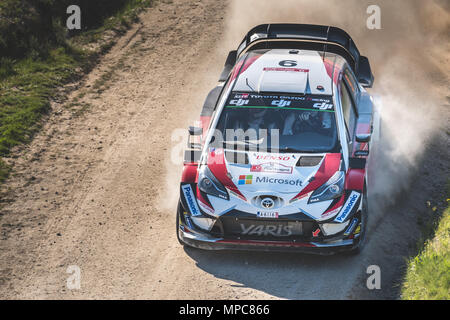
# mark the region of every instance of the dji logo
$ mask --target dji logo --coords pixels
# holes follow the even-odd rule
[[[291,101],[287,101],[282,99],[283,100],[276,100],[272,101],[272,105],[280,107],[284,107],[289,106],[291,105]]]
[[[249,101],[250,100],[237,99],[239,100],[232,100],[230,101],[230,105],[242,106],[247,105],[248,105]]]
[[[313,107],[321,110],[328,110],[333,108],[333,105],[332,104],[328,104],[324,102],[322,103],[317,103],[313,105]]]

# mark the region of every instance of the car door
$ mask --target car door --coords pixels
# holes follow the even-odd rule
[[[339,82],[339,92],[343,115],[346,128],[346,133],[349,152],[352,153],[354,146],[354,138],[357,120],[358,116],[356,106],[356,97],[359,89],[357,85],[354,81],[354,77],[347,67],[346,67]]]

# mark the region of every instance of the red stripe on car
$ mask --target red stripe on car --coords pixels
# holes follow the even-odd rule
[[[218,240],[217,243],[232,244],[237,244],[254,245],[259,246],[257,245],[266,246],[271,246],[290,247],[316,247],[316,246],[310,243],[301,243],[291,242],[269,241],[247,240]]]
[[[209,152],[207,164],[213,175],[227,188],[232,191],[240,197],[246,202],[245,196],[241,193],[237,187],[233,182],[228,175],[228,172],[225,161],[224,153],[223,149],[218,149],[214,151]]]
[[[199,201],[204,205],[209,208],[211,212],[214,212],[214,210],[207,200],[203,198],[203,197],[198,187],[197,188],[197,197],[198,201]]]
[[[315,190],[325,183],[339,170],[341,157],[341,153],[331,153],[326,155],[320,167],[316,173],[312,181],[297,195],[291,200],[298,199],[310,192]]]
[[[329,209],[322,214],[322,217],[325,217],[331,214],[331,212],[336,210],[336,211],[341,208],[342,207],[344,203],[345,195],[342,195],[340,199]],[[338,212],[334,212],[336,213]]]
[[[254,55],[249,58],[248,58],[237,63],[234,68],[231,78],[230,82],[237,78],[237,76],[241,74],[247,70],[256,60],[262,56],[262,54],[257,54],[259,55]],[[243,64],[245,62],[244,66],[242,66]]]

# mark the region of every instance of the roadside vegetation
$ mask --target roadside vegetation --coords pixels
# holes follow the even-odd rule
[[[402,299],[407,300],[450,300],[450,207],[447,207],[440,218],[430,225],[431,229],[435,230],[434,234],[424,243],[418,255],[409,260],[407,271],[402,288]],[[447,194],[447,205],[450,205],[450,182]]]
[[[40,126],[42,116],[49,112],[51,99],[63,85],[77,80],[94,66],[100,56],[108,51],[115,42],[115,35],[123,33],[136,21],[141,10],[151,5],[152,0],[1,0],[0,4],[0,183],[6,179],[11,169],[5,160],[10,155],[13,147],[29,142]],[[66,20],[70,15],[65,12],[69,5],[78,5],[81,9],[81,30],[66,30]],[[110,32],[109,37],[105,37],[106,32]]]

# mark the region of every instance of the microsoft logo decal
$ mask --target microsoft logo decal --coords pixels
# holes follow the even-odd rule
[[[252,181],[253,175],[241,175],[239,176],[238,185],[251,184],[252,184]]]

